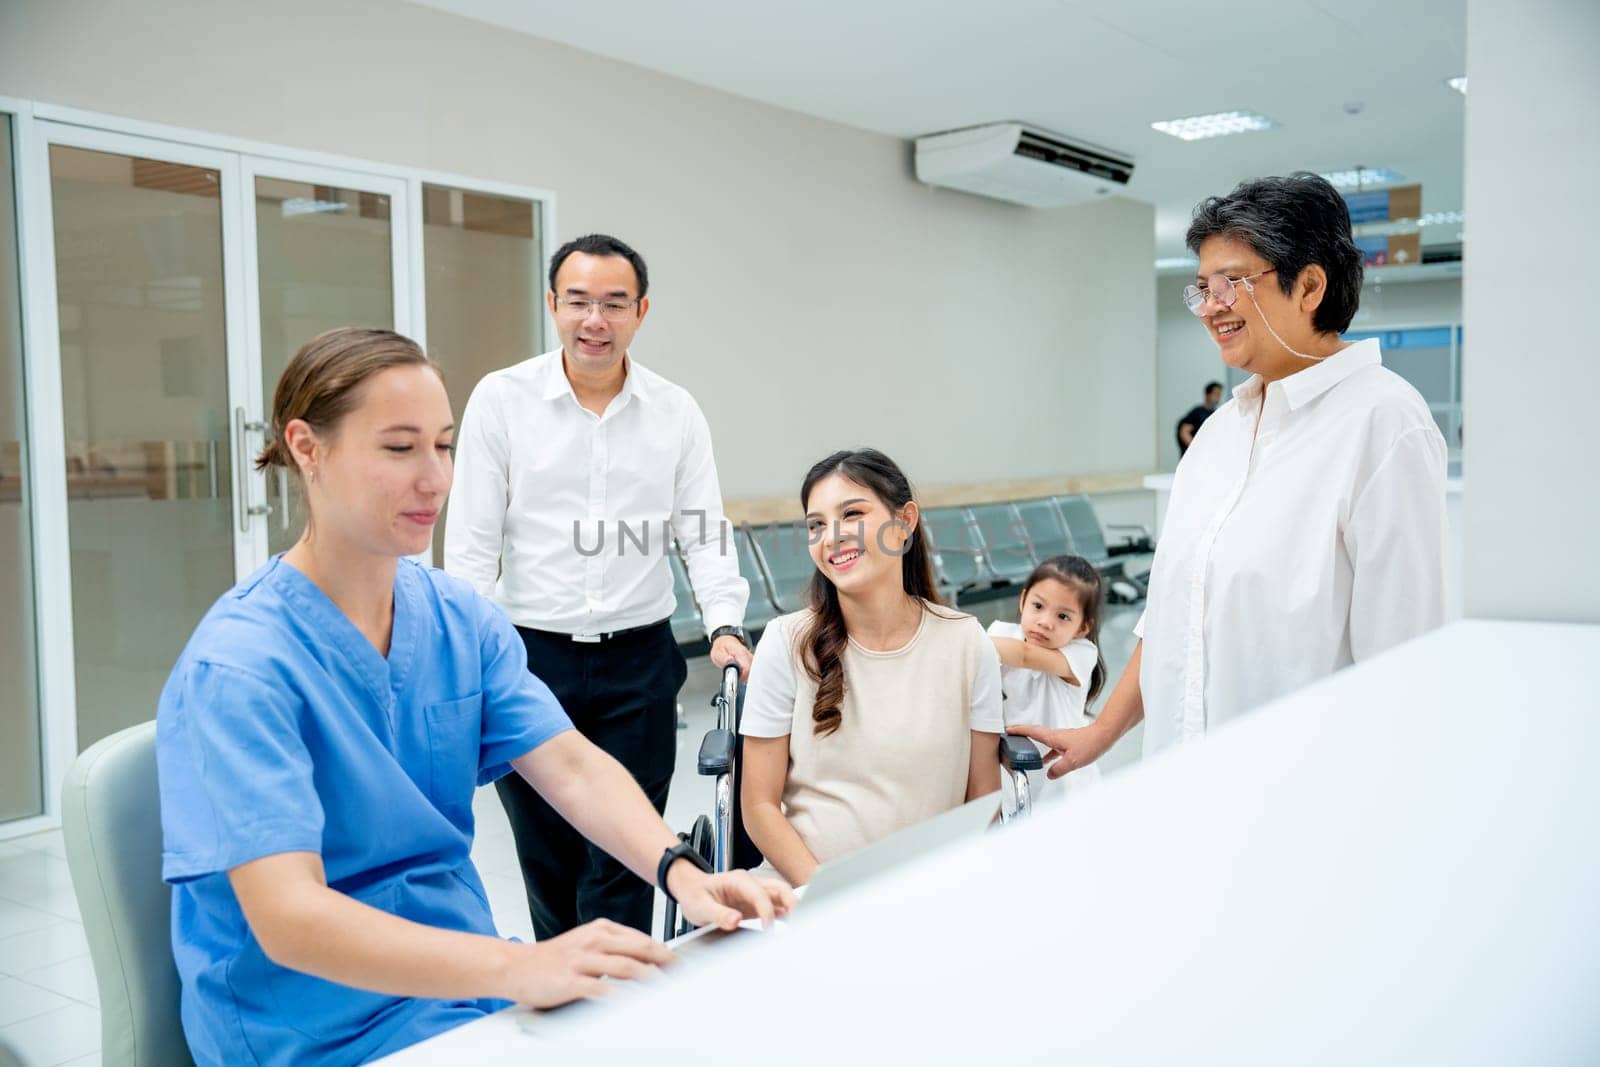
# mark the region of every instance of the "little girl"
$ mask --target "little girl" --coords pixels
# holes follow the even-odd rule
[[[1026,580],[1019,601],[1020,623],[996,621],[987,629],[1002,664],[1003,713],[1006,724],[1035,724],[1056,729],[1086,726],[1086,710],[1102,689],[1106,674],[1098,649],[1103,592],[1100,572],[1083,557],[1064,555],[1043,560]],[[1099,768],[1091,763],[1054,782],[1039,774],[1029,783],[1035,798],[1058,797],[1070,790],[1099,782]],[[1016,806],[1009,776],[1004,776],[1003,789],[1008,812]]]

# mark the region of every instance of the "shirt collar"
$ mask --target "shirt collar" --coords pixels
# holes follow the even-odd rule
[[[553,400],[568,396],[576,402],[576,396],[564,371],[564,352],[558,349],[551,354],[551,358],[543,369],[543,379],[539,393],[544,399]],[[626,372],[622,389],[617,399],[648,399],[648,392],[638,368],[628,353],[624,357]]]
[[[1369,338],[1354,343],[1309,367],[1281,380],[1280,384],[1286,406],[1292,410],[1300,407],[1319,397],[1358,371],[1372,365],[1381,365],[1381,350],[1377,338]],[[1233,397],[1241,402],[1253,399],[1263,391],[1261,375],[1254,375],[1233,390]]]

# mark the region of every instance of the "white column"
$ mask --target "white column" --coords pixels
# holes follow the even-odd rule
[[[1600,2],[1586,0],[1469,0],[1467,11],[1467,72],[1469,80],[1465,131],[1464,434],[1465,511],[1464,568],[1466,614],[1479,617],[1600,621],[1600,342],[1595,331],[1600,282],[1594,251],[1600,244],[1600,108]]]

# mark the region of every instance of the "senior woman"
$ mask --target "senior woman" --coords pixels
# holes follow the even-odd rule
[[[1207,328],[1226,364],[1252,374],[1201,428],[1177,470],[1133,658],[1098,719],[1075,730],[1012,729],[1051,746],[1054,778],[1094,761],[1143,718],[1145,755],[1188,742],[1266,702],[1432,629],[1444,621],[1446,446],[1425,402],[1412,386],[1382,366],[1378,341],[1345,342],[1341,337],[1358,307],[1363,268],[1344,201],[1324,178],[1299,173],[1250,181],[1198,205],[1186,241],[1199,258],[1196,282],[1184,291],[1185,303]]]

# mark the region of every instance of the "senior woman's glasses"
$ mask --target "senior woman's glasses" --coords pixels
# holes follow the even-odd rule
[[[1183,290],[1183,301],[1190,311],[1197,316],[1201,316],[1208,296],[1224,309],[1231,308],[1237,300],[1236,285],[1243,285],[1247,291],[1253,293],[1253,287],[1250,283],[1255,279],[1272,272],[1275,268],[1268,268],[1250,276],[1232,279],[1221,273],[1210,275],[1205,288],[1191,283]]]
[[[556,300],[557,307],[564,316],[576,319],[588,318],[592,308],[597,308],[604,319],[615,322],[627,318],[637,304],[638,300],[598,300],[578,298],[561,297]]]

